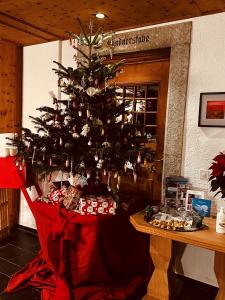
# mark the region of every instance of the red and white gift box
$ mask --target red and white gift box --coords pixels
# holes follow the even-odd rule
[[[117,207],[115,200],[110,196],[95,196],[89,195],[91,196],[85,196],[85,198],[80,198],[79,213],[82,215],[91,215],[104,214],[108,214],[115,215],[116,209],[116,205]]]

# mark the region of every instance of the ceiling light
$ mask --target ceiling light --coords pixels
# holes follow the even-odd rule
[[[102,19],[106,17],[105,16],[103,13],[97,13],[96,16],[96,18]]]

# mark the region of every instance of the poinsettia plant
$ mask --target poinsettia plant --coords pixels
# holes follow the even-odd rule
[[[209,180],[211,184],[211,191],[217,193],[214,195],[218,195],[221,194],[221,198],[225,198],[225,154],[221,152],[221,153],[214,157],[213,160],[213,161],[209,169],[211,170],[211,172]]]

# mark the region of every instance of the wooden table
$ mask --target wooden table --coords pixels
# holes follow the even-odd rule
[[[146,233],[151,235],[150,244],[150,252],[155,268],[148,285],[147,293],[142,300],[169,300],[171,295],[171,280],[170,273],[173,255],[172,246],[172,242],[175,241],[204,248],[215,251],[214,270],[218,282],[219,290],[215,300],[225,300],[225,235],[216,233],[215,228],[215,219],[205,218],[204,222],[208,227],[203,230],[192,232],[176,232],[155,228],[148,224],[144,219],[144,212],[140,212],[131,216],[130,220],[135,229],[141,232]],[[190,264],[191,262],[191,256],[190,258]]]

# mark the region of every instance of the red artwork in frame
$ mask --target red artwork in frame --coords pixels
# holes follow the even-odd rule
[[[199,117],[199,119],[198,126],[209,127],[225,127],[225,92],[218,92],[216,93],[201,93],[200,96]]]

